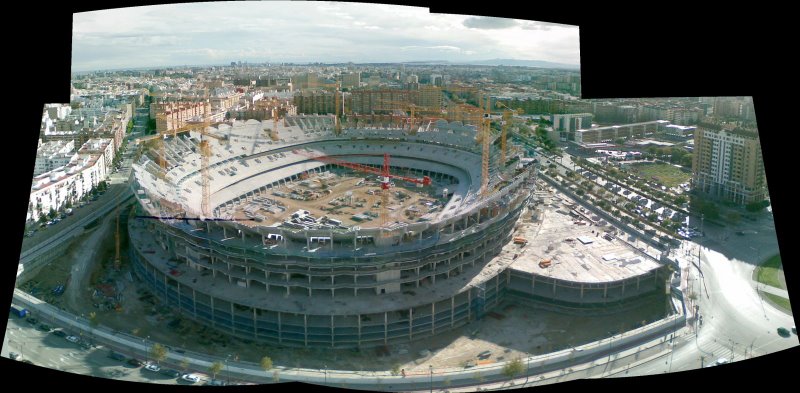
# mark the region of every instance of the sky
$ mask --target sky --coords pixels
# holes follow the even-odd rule
[[[579,66],[579,38],[577,26],[522,20],[465,15],[431,14],[427,8],[376,4],[268,1],[264,2],[228,2],[172,4],[73,13],[72,68],[73,72],[109,69],[183,65],[228,64],[233,61],[257,63],[266,62],[321,62],[326,63],[349,62],[359,63],[446,60],[455,62],[494,59],[540,60]]]

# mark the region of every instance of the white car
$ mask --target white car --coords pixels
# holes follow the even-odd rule
[[[66,340],[73,343],[77,343],[79,340],[80,339],[76,336],[71,335],[64,338],[66,339]]]
[[[192,374],[185,374],[181,376],[181,379],[188,382],[195,383],[199,382],[200,379],[198,375]]]
[[[144,369],[155,372],[159,372],[161,369],[159,365],[153,363],[149,363],[145,365]]]

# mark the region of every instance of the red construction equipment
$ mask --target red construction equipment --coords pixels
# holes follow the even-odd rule
[[[294,153],[305,156],[312,159],[330,164],[336,165],[362,172],[378,175],[381,177],[381,225],[384,226],[388,222],[387,209],[388,199],[390,184],[390,179],[398,179],[417,184],[419,187],[431,185],[431,180],[429,176],[424,176],[421,178],[414,178],[390,173],[390,157],[388,153],[384,153],[384,158],[382,168],[378,169],[370,166],[345,161],[328,156],[316,156],[312,153],[304,150],[294,150]]]

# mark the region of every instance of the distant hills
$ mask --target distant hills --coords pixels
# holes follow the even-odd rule
[[[464,61],[432,60],[434,61],[421,61],[403,62],[407,64],[452,64],[475,65],[498,66],[518,66],[544,68],[573,69],[577,70],[580,69],[580,65],[560,63],[536,60],[503,59],[488,59],[486,60]]]

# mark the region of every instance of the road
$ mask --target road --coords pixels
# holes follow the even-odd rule
[[[789,328],[796,325],[793,317],[778,310],[762,300],[755,290],[757,286],[752,279],[753,265],[737,259],[730,259],[719,252],[703,247],[700,265],[703,272],[701,277],[696,267],[689,268],[690,273],[689,280],[694,292],[698,294],[697,304],[704,321],[694,335],[693,329],[687,329],[685,345],[676,346],[675,350],[668,362],[657,362],[632,369],[629,375],[646,375],[674,371],[691,370],[706,365],[722,357],[732,361],[738,361],[777,352],[800,345],[797,335],[784,338],[777,334],[777,327]],[[692,245],[689,251],[695,251],[697,246]],[[692,258],[696,259],[697,252],[692,252]]]
[[[141,367],[134,367],[112,359],[108,357],[109,351],[101,346],[87,350],[82,349],[77,345],[55,335],[37,330],[22,320],[13,317],[8,320],[6,338],[8,345],[4,345],[3,351],[4,357],[7,351],[14,351],[23,357],[19,360],[26,359],[37,365],[57,370],[78,374],[109,378],[128,381],[157,383],[164,384],[182,384],[175,379],[156,373],[149,372]]]
[[[31,237],[23,238],[22,251],[20,255],[20,263],[24,264],[43,252],[59,244],[66,236],[90,222],[100,214],[105,214],[105,212],[114,207],[130,195],[130,189],[127,182],[131,172],[132,150],[130,142],[126,151],[121,151],[123,155],[122,170],[117,173],[113,173],[108,177],[109,189],[95,201],[83,207],[74,208],[75,213],[59,223],[51,226],[44,230],[39,230]]]

